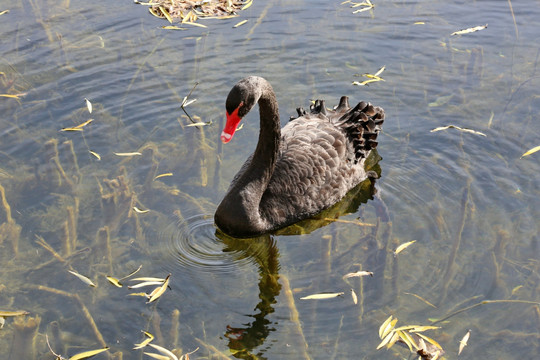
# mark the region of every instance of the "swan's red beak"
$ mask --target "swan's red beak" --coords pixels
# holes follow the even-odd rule
[[[239,123],[240,123],[241,119],[238,115],[238,112],[242,104],[239,107],[234,110],[231,114],[227,113],[226,115],[227,119],[225,127],[221,135],[221,139],[223,143],[228,143],[233,137],[237,128]]]

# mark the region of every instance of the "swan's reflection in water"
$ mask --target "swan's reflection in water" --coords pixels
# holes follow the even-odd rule
[[[256,238],[240,239],[228,236],[213,226],[213,217],[209,215],[199,215],[187,218],[180,224],[176,224],[177,228],[173,237],[171,253],[174,253],[178,264],[198,278],[209,272],[221,276],[227,273],[236,275],[245,268],[256,266],[258,274],[258,302],[253,309],[242,309],[241,313],[249,317],[250,321],[240,326],[228,324],[224,324],[224,337],[231,352],[237,358],[246,359],[261,358],[262,347],[272,331],[278,331],[279,323],[270,321],[270,314],[274,313],[274,307],[282,289],[279,279],[279,251],[274,238],[279,235],[293,235],[310,233],[337,220],[340,216],[356,212],[360,205],[372,199],[377,192],[373,180],[366,180],[350,191],[343,200],[314,217],[290,226],[270,235],[264,235]],[[378,163],[380,158],[377,154],[372,160],[370,169],[380,174]],[[384,207],[380,205],[377,216],[384,221],[387,217]],[[379,257],[385,255],[385,251],[381,251],[372,261],[385,261]]]

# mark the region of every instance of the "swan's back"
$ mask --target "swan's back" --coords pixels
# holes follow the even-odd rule
[[[347,97],[342,97],[339,106],[334,110],[327,110],[323,101],[316,101],[308,113],[301,108],[297,109],[299,117],[291,120],[282,130],[281,145],[273,175],[262,197],[259,209],[262,218],[273,224],[288,225],[313,215],[329,207],[344,197],[347,192],[371,175],[366,173],[364,166],[365,159],[377,144],[376,139],[384,119],[384,112],[381,108],[362,102],[352,109],[349,106]]]

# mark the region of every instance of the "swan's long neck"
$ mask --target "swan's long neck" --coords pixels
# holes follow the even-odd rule
[[[259,86],[260,96],[258,101],[260,117],[260,130],[258,143],[250,163],[243,170],[241,175],[236,179],[215,213],[220,215],[215,218],[228,218],[227,224],[236,224],[235,229],[244,227],[251,230],[267,226],[259,211],[262,197],[271,179],[275,166],[279,150],[281,133],[278,106],[275,95],[270,84],[265,81]]]

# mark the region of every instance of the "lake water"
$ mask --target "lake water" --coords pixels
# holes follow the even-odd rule
[[[191,359],[402,359],[411,356],[408,348],[398,345],[378,350],[380,325],[392,314],[398,325],[435,325],[441,327],[424,333],[442,346],[448,359],[457,358],[459,342],[470,328],[470,337],[460,359],[534,359],[540,356],[540,282],[539,193],[540,153],[520,156],[540,144],[539,1],[473,1],[373,1],[375,8],[354,14],[353,3],[322,1],[258,1],[231,20],[198,20],[208,28],[185,26],[188,30],[164,30],[168,23],[151,15],[146,6],[127,1],[69,1],[25,0],[0,3],[0,46],[0,95],[0,114],[0,311],[28,311],[27,315],[6,318],[0,333],[0,359],[55,359],[47,345],[64,357],[107,346],[111,348],[94,359],[147,359],[143,352],[160,353],[155,348],[133,349],[149,332],[155,337],[151,343],[172,350],[179,357],[198,348]],[[364,99],[384,108],[387,117],[379,141],[381,179],[376,182],[374,194],[363,188],[358,209],[332,222],[303,224],[307,234],[275,234],[249,240],[232,239],[216,233],[212,215],[237,170],[255,147],[258,133],[257,110],[249,114],[231,144],[220,145],[227,93],[237,80],[252,73],[267,78],[276,91],[283,123],[311,99],[324,98],[330,107],[346,94],[353,104]],[[138,294],[160,286],[128,289],[137,277],[168,277],[168,289],[153,303]],[[385,65],[380,81],[357,87],[351,83],[368,79],[360,74],[376,72]],[[342,296],[321,300],[301,300],[306,295],[343,292]],[[142,266],[139,272],[116,288],[105,276],[123,278]],[[451,36],[457,30],[489,24],[486,30]],[[361,270],[373,272],[373,276],[343,279],[344,274]],[[68,271],[85,275],[97,286],[89,286]],[[93,119],[77,131],[61,131]],[[416,240],[394,257],[397,246]],[[198,100],[181,109],[183,98]],[[187,126],[193,122],[206,122],[207,126]],[[249,22],[233,29],[241,19]],[[92,103],[91,115],[84,99]]]

